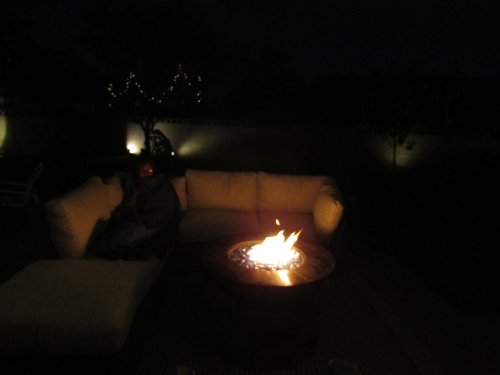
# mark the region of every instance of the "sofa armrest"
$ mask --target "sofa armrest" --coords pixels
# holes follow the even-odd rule
[[[45,210],[53,243],[59,254],[63,258],[80,258],[84,256],[87,251],[89,246],[104,232],[105,226],[111,215],[111,209],[116,202],[113,197],[111,205],[108,190],[113,187],[104,183],[100,177],[94,176],[87,180],[84,184],[60,197],[47,202],[45,206]]]
[[[328,244],[342,217],[344,208],[338,190],[333,185],[325,185],[316,199],[313,210],[313,219],[317,236],[321,243]]]
[[[181,212],[185,212],[187,210],[188,206],[187,200],[186,181],[186,177],[184,176],[178,176],[170,178],[170,181],[176,192],[179,200],[180,208]]]

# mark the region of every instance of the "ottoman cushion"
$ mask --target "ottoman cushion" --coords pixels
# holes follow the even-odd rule
[[[160,271],[160,264],[153,262],[135,262],[92,260],[44,260],[35,262],[29,265],[0,286],[0,353],[65,353],[82,354],[111,353],[119,351],[124,344],[137,309]]]

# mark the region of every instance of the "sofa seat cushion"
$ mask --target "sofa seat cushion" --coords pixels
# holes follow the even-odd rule
[[[45,260],[35,262],[29,265],[0,286],[0,353],[91,354],[117,352],[123,347],[136,311],[161,270],[161,264],[152,262],[135,262],[92,260]]]
[[[203,242],[215,240],[226,236],[249,233],[259,233],[259,223],[257,214],[252,212],[225,210],[188,210],[183,216],[180,225],[180,240],[183,242]]]
[[[298,241],[315,242],[317,241],[312,214],[281,212],[258,212],[259,223],[263,237],[276,235],[280,230],[284,230],[285,237],[288,237],[293,232],[301,231]],[[280,224],[279,227],[276,223],[276,219],[278,219]]]

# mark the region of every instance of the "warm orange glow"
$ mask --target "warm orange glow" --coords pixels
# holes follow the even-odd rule
[[[285,269],[281,270],[277,270],[276,272],[283,285],[291,285],[291,281],[289,277],[289,271]]]
[[[254,262],[260,264],[271,265],[279,268],[285,266],[300,257],[300,254],[295,250],[294,246],[299,236],[300,232],[294,232],[287,238],[285,238],[283,229],[275,236],[268,237],[262,242],[255,245],[248,252],[249,259]]]

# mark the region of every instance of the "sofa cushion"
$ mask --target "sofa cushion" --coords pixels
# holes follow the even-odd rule
[[[227,210],[188,210],[184,215],[180,224],[180,240],[183,242],[202,242],[215,240],[223,237],[237,234],[252,233],[259,233],[259,224],[256,212],[250,212]]]
[[[140,262],[76,260],[46,260],[35,262],[26,267],[0,286],[0,353],[27,353],[88,354],[117,352],[122,348],[136,311],[156,278],[161,268],[160,263]]]
[[[301,231],[298,241],[315,242],[317,241],[312,214],[304,213],[274,212],[267,211],[258,213],[260,227],[262,234],[262,238],[276,235],[280,230],[284,230],[285,237],[287,237],[293,232]],[[280,224],[279,227],[276,223],[276,219],[278,219]]]
[[[316,198],[319,193],[322,186],[326,182],[326,177],[322,176],[286,175],[279,175],[262,172],[258,172],[257,179],[257,206],[259,211],[278,211],[308,213],[312,213]]]
[[[66,258],[80,258],[84,255],[92,241],[102,233],[106,221],[110,218],[111,206],[108,195],[108,188],[99,177],[92,177],[86,181],[83,185],[61,197],[48,202],[46,208],[48,222],[53,242],[61,257]]]
[[[256,211],[256,172],[235,172],[213,171],[187,170],[186,175],[186,179],[189,209],[214,209],[244,211]]]

